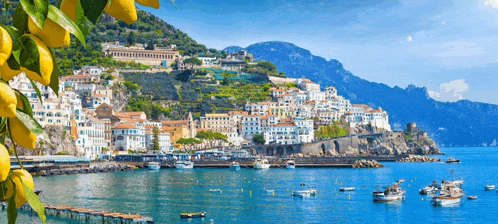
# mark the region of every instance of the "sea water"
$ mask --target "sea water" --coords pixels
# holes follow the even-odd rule
[[[153,217],[155,223],[418,223],[496,223],[498,215],[498,193],[494,191],[484,191],[484,187],[488,184],[498,185],[498,148],[488,148],[444,148],[440,150],[447,155],[435,157],[445,160],[450,157],[461,160],[462,164],[428,163],[382,163],[387,167],[376,169],[274,169],[264,170],[242,169],[238,172],[227,169],[205,169],[183,170],[165,169],[154,171],[145,169],[128,172],[86,174],[50,177],[35,177],[36,189],[44,190],[41,196],[42,202],[57,206],[62,205]],[[433,207],[430,202],[431,196],[420,196],[418,190],[432,183],[432,181],[451,180],[465,180],[463,188],[466,195],[458,205],[447,207]],[[401,186],[406,192],[406,199],[395,203],[373,203],[372,192],[378,187],[392,185],[397,179],[407,179]],[[41,223],[36,215],[26,211],[19,211],[18,223]],[[292,190],[315,189],[319,192],[315,197],[305,198],[291,197]],[[179,214],[185,212],[207,212],[207,217],[202,219],[180,219]],[[81,223],[72,219],[49,216],[47,223]],[[340,187],[356,187],[355,192],[339,192]],[[7,223],[6,211],[1,211],[0,216],[0,223]],[[471,195],[479,196],[477,200],[471,202],[465,198]],[[264,190],[274,190],[274,193],[268,193]],[[210,191],[210,189],[220,189],[220,191]]]

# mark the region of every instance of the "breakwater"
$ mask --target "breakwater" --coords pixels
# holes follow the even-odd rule
[[[53,169],[49,169],[43,170],[39,173],[38,174],[42,176],[47,176],[70,175],[76,174],[97,173],[114,172],[123,171],[130,171],[135,170],[135,166],[130,165],[126,164],[116,163],[110,163],[106,164],[90,165],[89,167],[77,168],[69,168]]]
[[[427,156],[409,155],[411,156],[407,157],[406,157],[396,161],[398,162],[441,162],[441,159],[433,158],[431,158]]]

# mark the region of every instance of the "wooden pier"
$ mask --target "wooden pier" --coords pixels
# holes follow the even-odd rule
[[[117,224],[147,224],[154,223],[153,218],[149,217],[144,217],[140,215],[135,215],[127,214],[105,211],[100,211],[84,208],[77,208],[62,206],[54,206],[47,204],[43,204],[45,211],[46,216],[50,216],[49,215],[57,217],[75,219],[79,221],[92,221],[90,220],[101,221],[102,223]],[[21,210],[27,210],[33,212],[32,208],[27,204],[20,207]],[[7,203],[1,201],[0,205],[2,209],[7,209]]]

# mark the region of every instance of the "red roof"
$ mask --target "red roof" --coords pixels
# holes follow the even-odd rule
[[[114,129],[137,129],[137,128],[129,124],[122,124],[120,125],[119,125],[113,128]]]

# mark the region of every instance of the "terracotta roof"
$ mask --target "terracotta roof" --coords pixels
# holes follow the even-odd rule
[[[177,121],[163,121],[161,122],[163,126],[164,125],[179,124],[185,124],[189,122],[185,120],[179,120]]]
[[[304,80],[305,83],[315,84],[317,84],[313,82],[308,80]]]
[[[205,129],[196,129],[197,132],[206,132],[209,130]]]
[[[270,118],[267,116],[264,117],[259,118],[261,119],[265,119],[265,120]]]
[[[94,98],[95,97],[109,97],[107,95],[99,94],[95,94]]]
[[[260,117],[260,115],[248,115],[245,117]]]
[[[353,113],[350,112],[345,112],[345,114],[349,115]]]
[[[179,130],[179,127],[161,127],[161,130],[164,131],[177,131],[178,128]]]
[[[151,125],[147,125],[146,124],[145,129],[152,129],[155,127]]]
[[[114,129],[138,129],[130,124],[122,124],[120,125],[119,125],[113,128]]]
[[[88,75],[74,75],[70,76],[70,78],[85,78],[90,76]]]
[[[276,124],[275,127],[293,127],[296,125],[292,124]]]
[[[353,104],[353,106],[358,107],[369,108],[369,106],[361,104]]]

